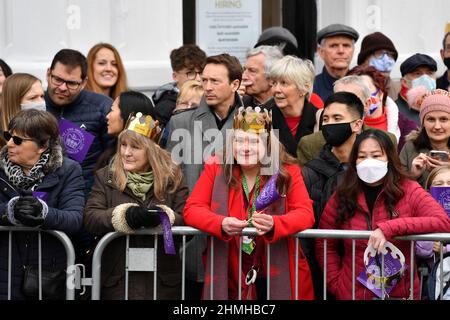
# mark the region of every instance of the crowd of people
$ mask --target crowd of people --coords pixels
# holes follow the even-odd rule
[[[151,97],[129,89],[125,66],[117,49],[109,43],[96,43],[85,56],[77,50],[63,49],[56,53],[46,73],[47,89],[43,88],[41,79],[26,73],[14,73],[5,61],[0,60],[0,124],[2,131],[0,158],[0,226],[21,226],[67,232],[75,247],[77,262],[90,264],[89,257],[99,238],[112,231],[133,235],[140,229],[188,225],[204,232],[189,238],[184,248],[179,237],[175,237],[173,254],[167,253],[163,235],[157,238],[157,277],[145,272],[133,272],[126,278],[126,240],[118,237],[105,251],[102,260],[101,299],[123,299],[125,291],[130,299],[154,299],[153,287],[157,287],[158,299],[180,299],[182,284],[181,253],[185,254],[185,297],[190,300],[213,299],[322,299],[324,292],[323,273],[326,268],[326,285],[328,296],[338,300],[352,299],[352,277],[368,269],[362,256],[368,247],[382,255],[387,242],[393,243],[407,258],[411,255],[409,242],[395,240],[396,236],[429,233],[450,233],[450,219],[442,205],[430,195],[430,188],[450,186],[450,32],[444,35],[441,56],[448,70],[437,80],[437,62],[427,54],[415,53],[400,65],[401,77],[399,81],[389,76],[399,56],[395,43],[380,31],[363,37],[355,68],[350,67],[359,33],[349,25],[332,24],[317,32],[318,56],[325,62],[322,71],[317,73],[312,62],[298,55],[299,42],[286,28],[274,27],[264,30],[254,47],[248,51],[243,66],[236,57],[226,53],[209,56],[197,45],[187,44],[173,50],[170,55],[173,81],[156,88]],[[0,246],[0,299],[7,299],[10,283],[12,299],[35,299],[38,293],[24,284],[38,263],[37,234],[32,232],[20,232],[12,236],[12,264],[8,259],[8,235],[2,232]],[[415,269],[413,278],[405,271],[388,293],[390,298],[430,299],[419,282],[424,260],[429,270],[440,252],[450,250],[448,242],[418,241],[414,250],[418,259],[405,262],[405,270]],[[291,236],[305,229],[371,230],[370,240],[328,239],[326,261],[323,239],[301,239],[299,247]],[[48,236],[42,235],[42,273],[51,274],[65,268],[65,253],[60,243]],[[380,298],[363,283],[355,282],[355,298],[363,300]],[[135,236],[130,239],[131,247],[154,248],[156,242],[147,237]],[[43,289],[45,298],[64,299],[64,291],[49,292]],[[242,231],[253,226],[257,236],[243,236]],[[270,269],[267,265],[268,243],[270,247]],[[215,238],[214,249],[207,235]],[[414,293],[410,292],[410,282],[414,282]],[[266,286],[269,269],[270,287]]]

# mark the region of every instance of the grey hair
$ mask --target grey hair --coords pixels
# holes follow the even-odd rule
[[[313,64],[310,60],[306,59],[301,59],[292,55],[288,55],[277,61],[272,67],[269,72],[269,78],[273,80],[277,80],[282,79],[294,83],[299,90],[304,90],[310,93],[312,91],[315,77],[315,69]]]
[[[247,53],[246,56],[247,60],[250,57],[255,56],[259,54],[263,54],[265,58],[264,66],[265,70],[266,78],[271,68],[275,63],[276,62],[282,58],[283,58],[282,48],[279,46],[273,46],[263,45],[255,48],[250,49]]]
[[[364,104],[371,97],[370,90],[367,84],[361,76],[351,75],[338,79],[334,84],[334,90],[332,91],[336,92],[336,86],[340,85],[344,85],[353,84],[360,88],[365,99],[363,102]]]

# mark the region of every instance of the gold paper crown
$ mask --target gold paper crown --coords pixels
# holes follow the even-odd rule
[[[257,133],[270,132],[272,125],[272,113],[266,109],[263,109],[259,107],[251,108],[253,107],[240,107],[234,117],[233,129],[239,129],[245,131],[251,131]]]
[[[149,115],[144,115],[140,112],[136,113],[137,114],[131,113],[125,126],[125,129],[133,131],[139,134],[151,139],[157,143],[159,142],[160,135],[162,131],[157,120],[156,121]]]

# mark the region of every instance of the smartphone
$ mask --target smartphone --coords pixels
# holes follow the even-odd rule
[[[444,162],[448,162],[449,160],[449,153],[445,151],[433,150],[432,149],[429,153],[429,156],[434,159],[440,161]]]

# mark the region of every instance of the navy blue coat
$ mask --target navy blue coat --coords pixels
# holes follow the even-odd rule
[[[61,152],[59,152],[59,159],[53,164],[51,156],[48,165],[49,171],[45,176],[40,184],[36,186],[35,191],[43,191],[48,193],[47,203],[49,210],[44,224],[39,228],[43,229],[63,231],[70,236],[78,232],[82,226],[85,199],[84,190],[84,182],[80,165],[71,159],[63,158],[61,166]],[[20,288],[23,277],[23,265],[28,264],[37,266],[38,257],[38,251],[37,232],[14,232],[12,243],[12,299],[23,299]],[[65,269],[66,263],[65,249],[59,241],[51,235],[42,233],[42,262],[43,268],[48,270]],[[8,276],[7,272],[8,260],[8,232],[0,232],[0,299],[7,299],[8,287]],[[0,213],[2,214],[1,225],[10,225],[5,215],[5,207],[10,199],[19,195],[20,190],[13,187],[2,168],[0,168]]]

